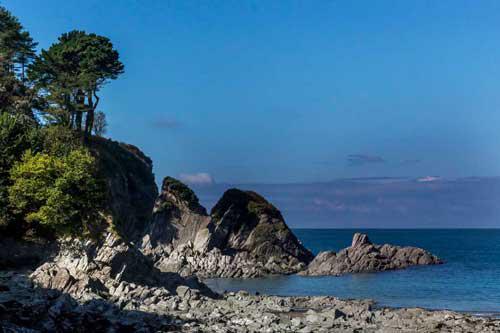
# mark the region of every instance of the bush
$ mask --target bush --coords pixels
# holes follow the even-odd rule
[[[20,159],[24,151],[31,148],[34,152],[40,149],[40,143],[41,139],[40,134],[35,125],[32,121],[21,115],[16,116],[6,113],[0,113],[0,226],[4,227],[13,223],[15,219],[12,212],[9,208],[8,203],[8,188],[11,184],[9,177],[10,170],[13,164]]]
[[[72,151],[83,148],[81,137],[73,130],[61,125],[52,125],[42,129],[43,141],[43,151],[48,154],[61,157],[70,154]]]
[[[9,201],[15,212],[21,215],[28,223],[39,223],[53,229],[57,235],[97,235],[103,225],[103,219],[98,212],[102,209],[105,198],[104,183],[98,179],[95,160],[87,150],[83,149],[70,151],[66,156],[60,157],[44,153],[34,154],[30,151],[26,152],[21,161],[15,164],[11,171],[11,177],[12,185],[9,189]]]

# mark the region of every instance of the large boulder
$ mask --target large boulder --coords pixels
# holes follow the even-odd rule
[[[152,257],[160,271],[177,272],[184,276],[195,274],[201,277],[254,277],[273,274],[289,274],[301,271],[314,257],[298,240],[286,225],[280,211],[255,192],[232,189],[228,190],[214,207],[209,216],[199,204],[197,197],[188,187],[168,176],[163,183],[161,194],[155,205],[155,213],[144,237],[142,245],[143,252]]]
[[[298,273],[301,275],[340,275],[350,273],[372,272],[401,269],[416,265],[430,265],[443,263],[440,259],[423,249],[415,247],[403,247],[386,244],[382,245],[372,244],[367,235],[358,233],[355,233],[350,247],[344,249],[336,253],[332,251],[327,251],[319,253],[309,265],[307,270]]]
[[[302,263],[307,263],[312,260],[313,256],[299,241],[286,224],[279,210],[257,193],[250,191],[243,191],[236,189],[229,189],[214,207],[211,212],[212,222],[209,226],[212,236],[209,242],[209,248],[217,247],[226,253],[242,251],[247,252],[252,256],[263,261],[274,257],[276,259],[285,258]]]

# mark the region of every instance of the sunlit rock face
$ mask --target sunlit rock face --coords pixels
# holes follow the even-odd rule
[[[357,233],[354,234],[351,246],[336,253],[332,251],[327,251],[319,253],[309,265],[308,269],[298,274],[305,275],[339,275],[351,273],[372,272],[401,269],[416,265],[430,265],[443,263],[440,259],[423,249],[414,247],[403,247],[386,244],[382,245],[372,244],[367,235]]]
[[[155,213],[142,242],[143,252],[153,258],[157,267],[164,271],[178,272],[182,275],[196,274],[203,277],[254,277],[275,274],[291,274],[302,270],[313,258],[312,254],[306,250],[286,225],[280,211],[255,192],[243,191],[235,189],[228,190],[214,207],[210,215],[201,207],[195,194],[183,184],[169,177],[164,180],[160,195],[155,205]]]

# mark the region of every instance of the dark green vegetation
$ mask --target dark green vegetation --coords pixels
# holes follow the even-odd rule
[[[194,204],[199,205],[199,200],[194,192],[187,186],[178,180],[172,177],[165,177],[163,181],[163,188],[167,189],[183,200],[190,204]]]
[[[206,210],[200,205],[199,200],[195,193],[187,186],[183,183],[176,179],[168,176],[164,178],[162,185],[162,191],[172,193],[178,198],[184,202],[191,210],[199,212],[201,214],[206,215]],[[159,208],[160,211],[166,211],[176,206],[176,204],[171,202],[169,198],[164,198],[166,199]]]
[[[0,234],[21,237],[28,235],[42,235],[50,237],[62,235],[96,236],[112,222],[121,220],[115,216],[126,215],[119,208],[108,204],[110,196],[117,195],[110,190],[113,182],[111,169],[117,165],[139,169],[146,179],[148,185],[151,181],[151,164],[147,157],[126,149],[119,144],[99,137],[106,132],[107,125],[105,113],[96,111],[99,101],[99,90],[108,82],[117,78],[125,70],[117,52],[108,38],[83,31],[72,31],[61,35],[56,43],[37,54],[36,49],[37,44],[14,16],[6,8],[0,7]],[[145,211],[151,207],[138,207]],[[134,158],[139,161],[126,161]]]
[[[243,212],[247,215],[252,215],[247,218],[253,219],[262,214],[268,215],[271,217],[282,218],[281,213],[270,203],[264,198],[255,192],[251,191],[242,191],[238,189],[229,189],[224,194],[217,204],[212,208],[211,215],[218,219],[222,218],[224,212],[228,210],[230,206],[234,206]]]

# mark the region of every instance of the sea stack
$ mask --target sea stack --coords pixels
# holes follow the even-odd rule
[[[318,254],[305,271],[298,273],[301,275],[320,276],[318,275],[341,275],[351,273],[376,272],[381,271],[401,269],[416,265],[426,265],[441,264],[442,260],[423,249],[415,247],[403,247],[386,244],[382,245],[372,244],[366,234],[355,233],[350,247],[343,249],[337,253],[330,251],[322,252]]]
[[[162,191],[155,205],[155,214],[143,240],[143,252],[152,258],[158,268],[166,272],[177,272],[184,276],[196,274],[201,277],[254,277],[278,274],[293,274],[304,269],[313,258],[313,254],[303,246],[287,226],[279,210],[257,193],[235,189],[227,190],[208,215],[203,207],[199,205],[197,196],[185,185],[175,180],[169,178],[164,181]]]

